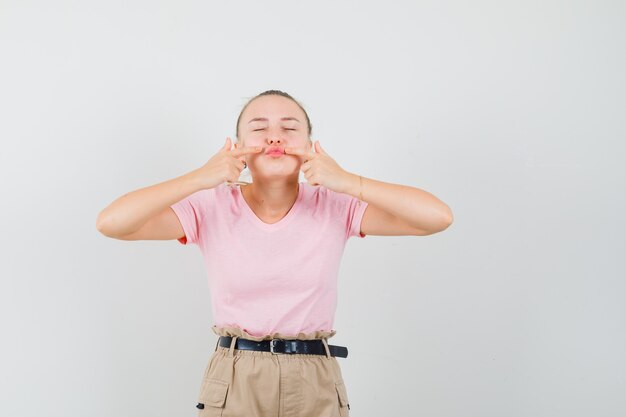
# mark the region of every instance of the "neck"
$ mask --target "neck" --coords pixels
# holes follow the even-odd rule
[[[297,198],[300,185],[297,181],[267,183],[255,182],[245,186],[241,186],[241,191],[249,204],[268,216],[281,215],[289,211]]]

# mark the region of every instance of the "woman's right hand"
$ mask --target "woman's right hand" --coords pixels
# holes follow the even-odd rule
[[[231,150],[232,143],[228,136],[223,147],[200,168],[196,170],[204,188],[213,188],[221,184],[226,181],[231,182],[236,182],[245,167],[243,155],[261,152],[263,148],[259,146],[255,147],[244,147]]]

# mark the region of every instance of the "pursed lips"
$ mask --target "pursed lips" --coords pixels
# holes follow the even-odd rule
[[[284,150],[282,148],[278,147],[270,147],[266,152],[265,154],[268,155],[280,155],[284,154]]]

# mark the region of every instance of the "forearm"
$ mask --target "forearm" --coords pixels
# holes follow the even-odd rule
[[[102,233],[108,236],[122,236],[137,231],[152,217],[171,205],[204,188],[201,183],[197,171],[193,170],[186,174],[163,182],[127,193],[115,200],[99,213],[96,224],[97,229]]]
[[[439,231],[448,227],[453,222],[453,215],[451,209],[443,202],[429,192],[410,186],[388,183],[364,177],[360,180],[359,175],[350,173],[345,192],[351,195],[378,207],[390,213],[416,228],[431,231]]]

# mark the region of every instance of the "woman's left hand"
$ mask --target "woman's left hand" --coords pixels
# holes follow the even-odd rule
[[[296,155],[303,157],[303,163],[300,168],[308,182],[315,186],[321,185],[335,192],[344,192],[349,186],[352,174],[341,168],[322,148],[318,139],[314,145],[315,152],[312,150],[305,150],[301,148],[286,147],[284,150],[286,154]]]

